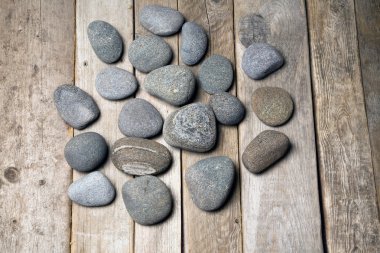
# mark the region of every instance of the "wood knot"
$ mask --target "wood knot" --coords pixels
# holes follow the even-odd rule
[[[17,168],[13,167],[9,167],[7,168],[6,168],[4,172],[4,176],[9,182],[14,183],[18,182],[19,180],[19,170]]]

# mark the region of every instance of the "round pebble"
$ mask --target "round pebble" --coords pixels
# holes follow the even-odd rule
[[[207,35],[204,29],[199,25],[193,22],[186,22],[182,27],[181,35],[182,37],[182,41],[180,49],[181,61],[187,65],[194,65],[199,62],[207,51],[208,41]]]
[[[245,110],[244,106],[238,98],[226,92],[219,92],[213,95],[212,94],[210,101],[210,105],[212,108],[216,117],[217,121],[225,125],[236,125],[241,122],[245,115]]]
[[[220,91],[227,91],[231,86],[233,82],[233,70],[231,62],[226,58],[220,55],[213,55],[205,60],[201,65],[199,72],[199,81],[201,88],[210,94],[213,94]]]

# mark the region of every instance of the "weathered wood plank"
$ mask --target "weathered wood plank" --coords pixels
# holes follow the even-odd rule
[[[71,207],[66,191],[71,181],[71,170],[67,165],[63,156],[63,148],[72,133],[57,114],[53,100],[53,92],[59,84],[73,82],[74,56],[74,1],[7,1],[1,1],[0,16],[0,78],[1,82],[0,93],[0,115],[1,119],[0,146],[0,248],[2,252],[68,252],[70,247],[70,217]]]
[[[290,121],[285,125],[274,129],[284,133],[290,138],[292,145],[291,149],[285,158],[267,171],[259,175],[253,175],[242,165],[241,173],[243,222],[243,252],[323,252],[323,246],[321,232],[321,219],[319,203],[315,141],[309,61],[307,26],[306,14],[304,1],[287,0],[283,1],[275,0],[270,1],[238,0],[235,3],[235,23],[238,93],[238,97],[244,102],[247,108],[247,117],[239,127],[239,145],[241,154],[251,140],[262,131],[270,128],[262,123],[255,115],[251,106],[251,99],[253,91],[259,87],[272,86],[284,88],[290,93],[295,103],[295,111]],[[278,48],[283,54],[286,60],[285,66],[281,69],[263,80],[257,81],[252,80],[241,70],[241,60],[245,49],[238,39],[239,19],[248,14],[256,14],[261,16],[269,28],[257,30],[269,33],[259,37]]]

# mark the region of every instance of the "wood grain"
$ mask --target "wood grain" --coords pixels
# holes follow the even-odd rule
[[[355,10],[354,1],[318,1],[310,0],[308,4],[312,69],[317,140],[319,155],[319,164],[327,248],[328,252],[380,252],[379,220],[376,202],[376,193],[369,138],[360,69],[355,18]]]
[[[258,29],[262,31],[269,31],[264,38],[281,51],[285,58],[286,63],[280,70],[260,81],[251,80],[241,69],[241,60],[245,49],[238,39],[235,39],[237,66],[238,96],[245,104],[248,109],[246,119],[239,127],[239,147],[241,154],[251,140],[265,129],[274,129],[285,133],[290,139],[292,146],[290,151],[285,158],[260,175],[251,174],[243,165],[241,170],[243,225],[243,252],[323,252],[323,246],[321,232],[321,220],[318,190],[318,176],[317,171],[312,99],[309,65],[309,57],[306,14],[304,2],[289,0],[256,1],[252,0],[236,0],[234,8],[235,32],[237,37],[239,18],[249,14],[261,15],[269,29]],[[269,86],[282,87],[290,93],[295,103],[295,111],[290,121],[283,126],[275,128],[271,128],[263,124],[256,116],[252,110],[251,103],[252,94],[255,89]]]

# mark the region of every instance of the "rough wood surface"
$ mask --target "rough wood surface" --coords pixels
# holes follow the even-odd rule
[[[327,248],[329,252],[380,252],[379,220],[376,202],[376,193],[365,109],[358,51],[354,1],[328,1],[310,0],[308,4],[310,39],[312,62],[312,70],[317,138],[319,154],[319,165]]]

